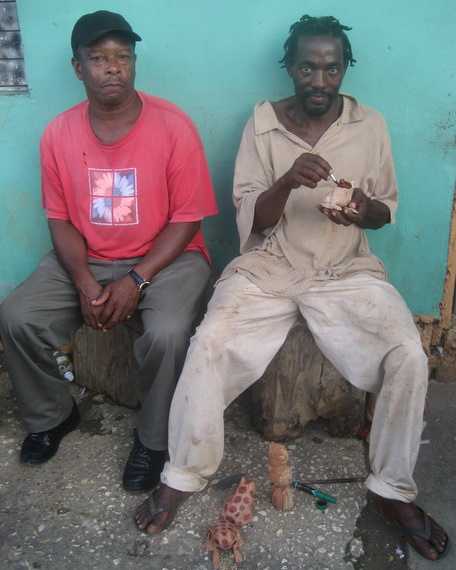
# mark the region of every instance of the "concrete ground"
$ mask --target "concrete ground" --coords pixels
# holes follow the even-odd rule
[[[124,492],[121,485],[123,467],[131,446],[136,411],[110,404],[103,396],[91,394],[81,395],[76,384],[71,389],[78,402],[83,419],[79,428],[64,439],[57,455],[46,464],[38,467],[26,467],[17,462],[20,446],[25,435],[5,367],[0,367],[0,569],[95,569],[202,570],[212,568],[212,554],[205,549],[205,537],[211,525],[218,520],[221,508],[233,488],[219,490],[213,485],[218,480],[240,473],[254,479],[258,488],[253,522],[239,529],[245,544],[240,548],[245,561],[237,566],[231,551],[221,553],[221,569],[228,570],[366,569],[375,570],[406,568],[416,570],[456,568],[456,547],[440,562],[428,562],[409,549],[395,526],[378,515],[362,483],[350,483],[315,486],[338,498],[326,511],[317,510],[314,497],[293,489],[295,507],[285,513],[274,509],[269,500],[271,485],[268,478],[267,443],[253,429],[250,422],[248,394],[240,397],[226,412],[226,451],[221,468],[205,491],[190,498],[179,510],[171,527],[155,538],[139,532],[133,520],[134,510],[146,495],[135,496]],[[416,475],[420,493],[418,503],[442,524],[454,541],[456,534],[456,421],[456,383],[430,382],[430,403]],[[307,425],[301,437],[287,444],[294,478],[304,479],[367,476],[367,445],[360,440],[332,438],[323,420]]]

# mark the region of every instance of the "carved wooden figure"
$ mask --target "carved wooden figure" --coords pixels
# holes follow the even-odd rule
[[[289,510],[294,507],[294,502],[291,488],[292,478],[292,471],[288,461],[288,453],[284,445],[279,443],[271,442],[268,449],[269,467],[268,465],[269,476],[274,486],[272,490],[270,499],[273,506],[279,510]]]
[[[242,477],[241,481],[225,503],[222,509],[221,518],[229,521],[238,526],[243,526],[252,520],[253,516],[253,509],[255,502],[256,486],[254,481],[246,478]]]
[[[252,520],[253,516],[253,509],[255,502],[256,486],[253,480],[242,478],[238,485],[224,504],[222,508],[221,516],[220,520],[213,525],[206,536],[205,546],[208,551],[213,552],[213,564],[216,568],[220,566],[220,560],[219,551],[233,549],[236,564],[244,561],[238,549],[244,542],[237,528],[246,524]]]
[[[241,563],[243,559],[239,549],[244,543],[244,542],[236,526],[227,520],[221,519],[212,526],[207,535],[205,543],[205,547],[209,552],[213,552],[213,565],[218,568],[220,565],[220,560],[219,551],[233,549],[234,556],[236,563]]]

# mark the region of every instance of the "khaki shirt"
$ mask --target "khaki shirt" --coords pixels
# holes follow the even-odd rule
[[[345,179],[363,190],[367,196],[380,201],[389,207],[393,223],[397,202],[397,187],[388,131],[381,113],[359,103],[352,97],[343,94],[343,109],[341,115],[328,129],[313,148],[279,123],[270,101],[258,102],[244,131],[235,167],[233,200],[237,210],[237,222],[241,244],[241,256],[233,260],[223,272],[222,279],[237,271],[245,275],[264,292],[277,295],[290,296],[305,292],[309,287],[323,284],[326,280],[342,279],[358,273],[368,274],[386,280],[386,271],[381,261],[370,252],[365,232],[355,224],[347,227],[333,223],[315,208],[334,185],[334,181],[321,181],[314,190],[303,186],[291,192],[282,215],[276,224],[260,233],[252,231],[256,199],[261,193],[269,189],[278,178],[288,171],[297,157],[304,153],[317,153],[330,164],[336,177]]]

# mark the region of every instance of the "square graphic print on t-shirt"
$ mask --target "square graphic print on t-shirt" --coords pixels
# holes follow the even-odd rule
[[[129,225],[138,223],[137,206],[137,188],[136,169],[121,169],[115,170],[97,169],[89,168],[89,179],[91,203],[90,204],[90,219],[93,224],[112,225]]]

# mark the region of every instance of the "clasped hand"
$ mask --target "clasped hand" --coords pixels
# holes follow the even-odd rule
[[[81,296],[81,308],[86,324],[91,327],[105,332],[120,323],[129,320],[136,309],[140,298],[140,294],[136,285],[130,277],[126,275],[112,282],[104,287],[100,285],[93,293],[93,297]]]

